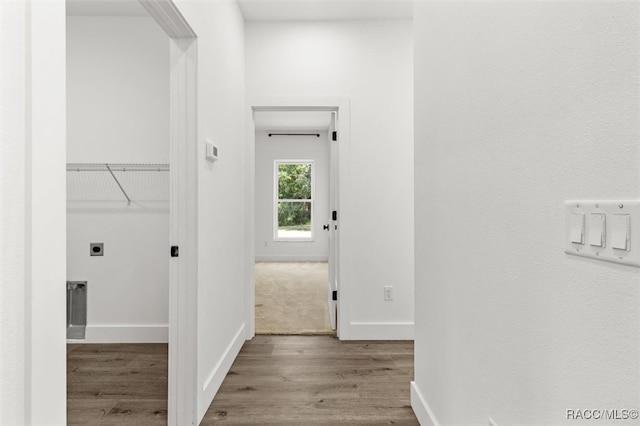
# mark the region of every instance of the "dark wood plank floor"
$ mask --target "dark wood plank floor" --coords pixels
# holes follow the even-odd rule
[[[67,346],[67,403],[68,425],[167,425],[167,387],[168,357],[166,344],[76,344]]]
[[[388,424],[418,425],[409,403],[409,383],[413,376],[413,344],[409,342],[342,342],[331,336],[258,336],[245,344],[205,416],[201,425],[341,425],[345,424],[376,425]],[[167,345],[136,345],[68,345],[68,425],[166,425],[167,363]]]
[[[252,341],[245,344],[205,416],[202,425],[232,424],[237,425],[342,425],[350,424],[369,425],[395,424],[404,425],[419,425],[410,406],[410,382],[413,378],[413,342],[342,342],[331,336],[256,336]]]

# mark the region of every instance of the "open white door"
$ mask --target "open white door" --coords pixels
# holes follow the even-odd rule
[[[329,267],[328,298],[329,313],[331,329],[336,331],[337,319],[338,272],[337,264],[338,260],[338,223],[337,210],[338,212],[337,199],[338,182],[337,171],[338,148],[337,141],[337,113],[332,111],[330,126],[328,135],[330,151],[329,190]]]

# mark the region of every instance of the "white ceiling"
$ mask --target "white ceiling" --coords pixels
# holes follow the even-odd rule
[[[138,0],[66,0],[66,12],[67,16],[149,16],[147,12]]]
[[[248,21],[274,21],[278,20],[289,21],[351,20],[413,19],[413,0],[407,0],[238,0],[244,18]]]
[[[293,21],[350,20],[413,19],[413,0],[237,0],[246,21]],[[67,16],[148,16],[146,11],[137,0],[67,0]]]
[[[331,117],[331,113],[327,111],[269,111],[259,111],[254,114],[255,129],[259,131],[290,131],[294,132],[315,131],[328,131]]]

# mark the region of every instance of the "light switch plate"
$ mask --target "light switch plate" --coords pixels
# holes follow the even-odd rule
[[[564,239],[565,253],[632,266],[640,267],[640,232],[636,231],[640,229],[640,200],[571,200],[565,202],[565,232]],[[629,225],[628,250],[614,248],[614,242],[619,246],[622,237],[615,235],[620,240],[614,241],[613,232],[614,221],[622,221],[618,215],[628,215]],[[584,214],[585,222],[583,245],[572,241],[576,239],[575,222],[576,214]],[[604,215],[600,224],[597,215]],[[602,246],[597,245],[598,241],[602,241]],[[626,222],[622,225],[626,227]]]

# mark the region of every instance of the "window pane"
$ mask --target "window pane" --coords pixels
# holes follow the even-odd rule
[[[311,164],[278,164],[278,199],[311,199]]]
[[[278,202],[278,238],[306,238],[310,239],[312,237],[311,228],[311,202]]]

